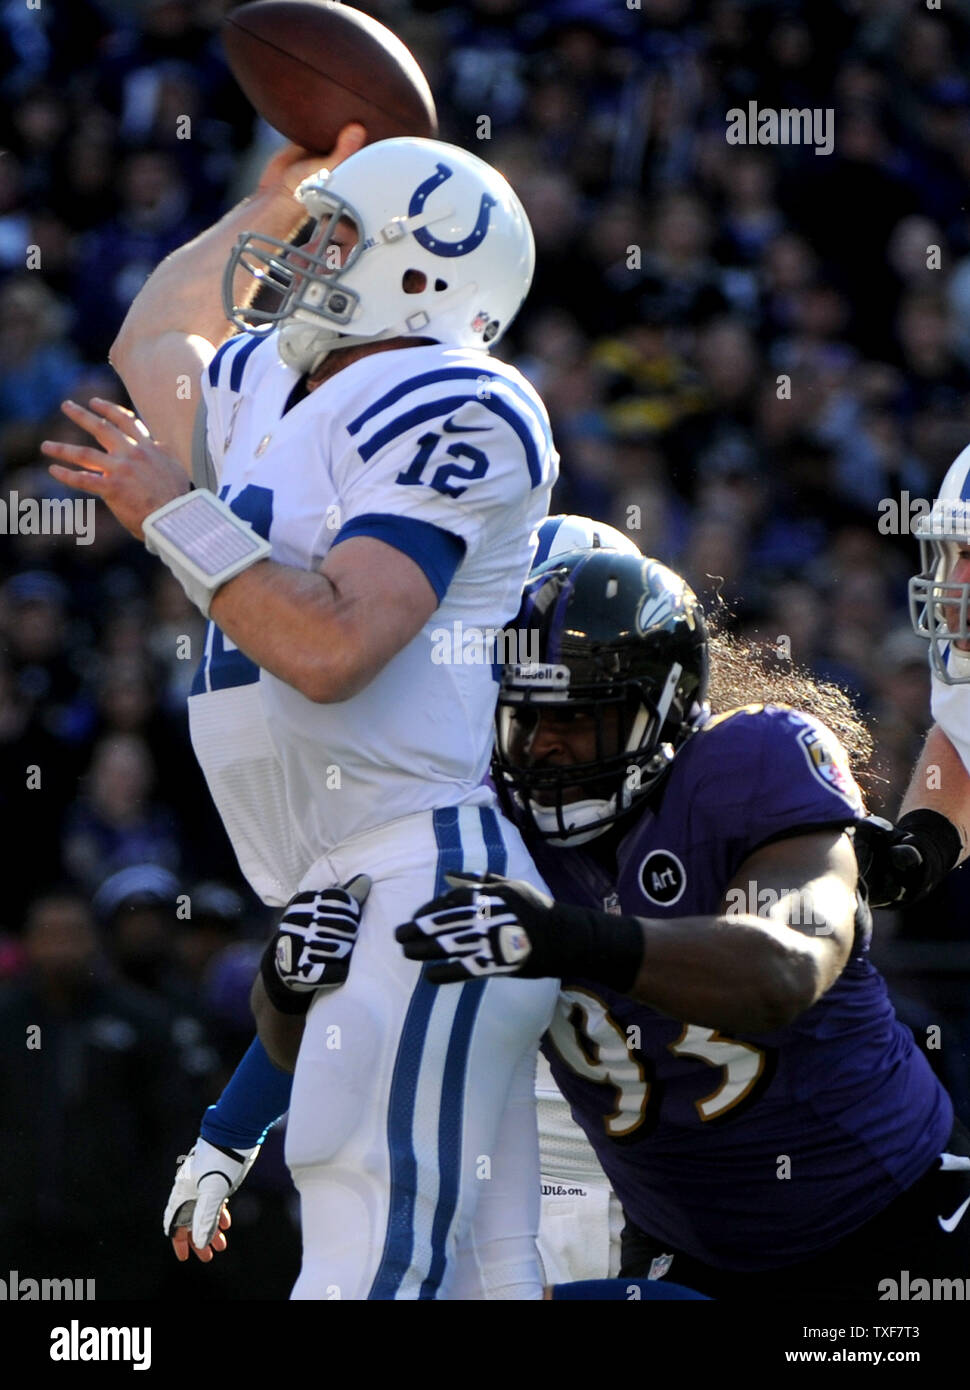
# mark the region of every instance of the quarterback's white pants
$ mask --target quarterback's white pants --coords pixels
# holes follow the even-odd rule
[[[296,1067],[286,1138],[286,1157],[301,1199],[304,1253],[293,1299],[539,1298],[541,1285],[535,1242],[538,1223],[539,1175],[533,1083],[537,1042],[549,1022],[558,989],[557,981],[494,980],[436,987],[424,980],[421,966],[406,959],[392,933],[419,905],[448,888],[443,875],[450,870],[492,871],[542,884],[516,830],[491,807],[458,807],[410,816],[349,840],[318,861],[301,882],[301,889],[332,886],[365,871],[372,879],[346,985],[318,995],[310,1009]]]

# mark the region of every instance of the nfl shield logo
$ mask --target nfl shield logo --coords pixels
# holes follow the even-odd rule
[[[658,1280],[664,1277],[671,1267],[674,1259],[673,1254],[665,1254],[654,1258],[651,1262],[647,1277],[650,1280]]]

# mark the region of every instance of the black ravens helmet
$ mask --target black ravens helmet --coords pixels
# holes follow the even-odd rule
[[[604,549],[572,552],[542,565],[529,579],[513,632],[506,631],[507,656],[498,701],[494,774],[498,790],[552,843],[580,844],[603,832],[654,786],[692,730],[704,707],[708,680],[708,637],[703,612],[691,588],[669,569],[649,558]],[[595,737],[588,761],[532,754],[543,713],[548,721],[574,720],[589,714]]]

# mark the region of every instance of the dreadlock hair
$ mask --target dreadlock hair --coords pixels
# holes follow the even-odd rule
[[[710,663],[709,701],[715,714],[748,704],[785,705],[808,714],[827,725],[836,735],[847,751],[853,774],[864,792],[872,792],[877,784],[885,781],[872,766],[874,742],[870,729],[846,692],[835,684],[818,680],[806,669],[781,656],[771,644],[739,637],[724,630],[715,614],[709,643]]]

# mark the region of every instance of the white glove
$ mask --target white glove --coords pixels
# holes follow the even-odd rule
[[[180,1158],[174,1184],[167,1203],[163,1219],[164,1234],[172,1238],[177,1228],[191,1226],[192,1243],[199,1250],[204,1250],[216,1236],[223,1204],[242,1183],[261,1147],[239,1150],[218,1147],[199,1137],[189,1154]]]

